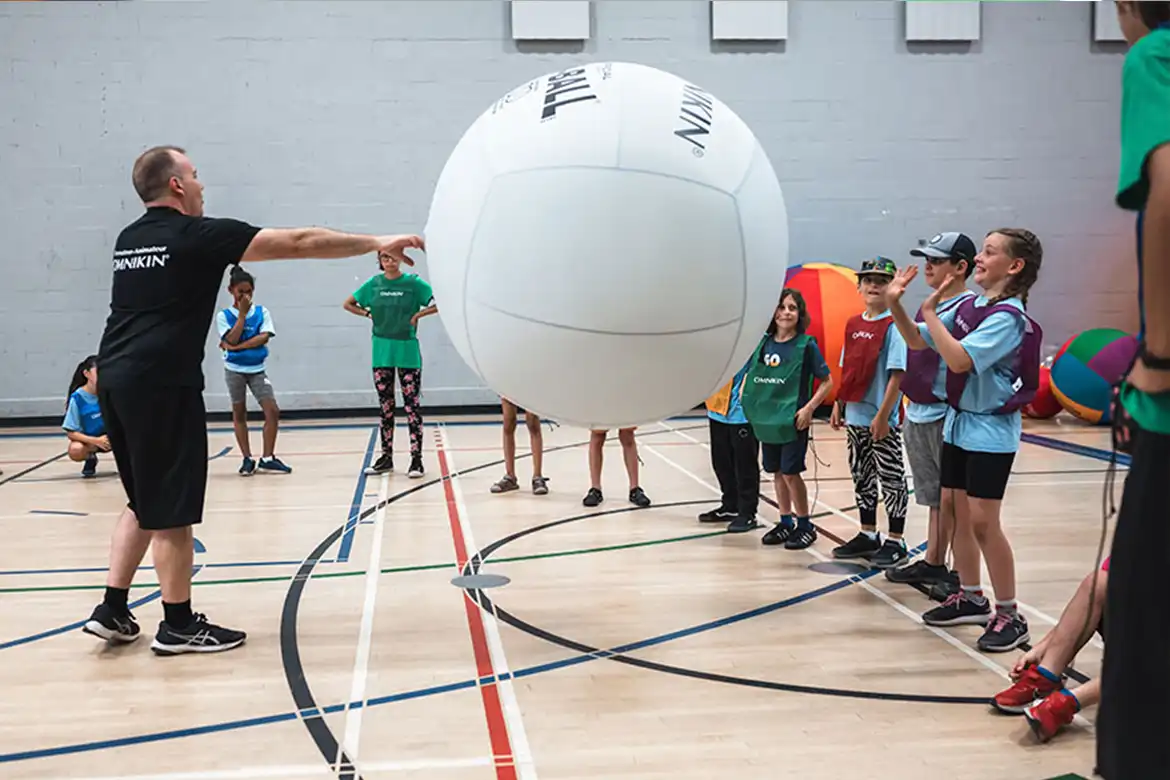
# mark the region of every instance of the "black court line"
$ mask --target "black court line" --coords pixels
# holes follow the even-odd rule
[[[0,479],[0,486],[7,484],[21,477],[67,456],[67,451],[65,451],[45,460],[5,478]]]

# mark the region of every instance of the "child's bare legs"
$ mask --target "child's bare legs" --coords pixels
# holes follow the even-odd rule
[[[619,430],[618,436],[622,449],[625,468],[628,476],[629,488],[632,491],[639,487],[639,461],[636,442],[633,428],[624,428]]]
[[[808,517],[810,513],[808,494],[806,484],[800,474],[777,474],[778,486],[777,491],[778,503],[781,503],[779,485],[783,485],[784,491],[788,500],[788,511],[784,509],[782,503],[781,514],[792,512],[797,517]]]
[[[540,417],[532,412],[526,412],[526,422],[533,462],[533,472],[534,478],[543,476],[543,435]],[[513,453],[514,451],[514,439],[513,441]],[[513,421],[513,429],[515,424]]]
[[[250,439],[247,418],[246,403],[232,403],[232,413],[233,427],[236,441],[243,458],[252,459],[252,454],[250,447]]]
[[[588,449],[588,456],[591,488],[600,491],[603,462],[603,451],[608,431],[591,431]]]
[[[1014,607],[1016,592],[1014,556],[1010,543],[1004,533],[999,519],[1002,501],[968,497],[968,503],[972,530],[983,557],[986,561],[991,582],[996,597],[997,605],[1002,606],[1006,603]]]
[[[959,575],[960,584],[964,590],[981,592],[981,558],[980,549],[972,525],[970,501],[966,492],[962,490],[943,488],[940,512],[950,514],[954,519],[954,533],[952,544],[955,568]]]
[[[779,513],[783,517],[792,516],[792,497],[790,493],[786,476],[778,472],[773,475],[773,480]]]
[[[68,456],[70,460],[77,462],[82,462],[88,459],[89,457],[97,452],[97,448],[91,445],[87,445],[76,441],[70,441],[68,448]]]
[[[502,427],[502,445],[505,464],[505,476],[515,480],[516,476],[515,461],[516,448],[515,433],[517,425],[517,407],[504,399],[502,403],[503,416]]]
[[[274,398],[268,397],[259,401],[264,417],[264,422],[262,435],[263,443],[263,458],[268,459],[275,457],[275,447],[279,425],[280,410]]]

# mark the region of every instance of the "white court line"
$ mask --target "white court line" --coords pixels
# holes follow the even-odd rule
[[[334,769],[323,764],[308,765],[243,767],[234,769],[141,775],[124,775],[100,777],[76,776],[67,780],[267,780],[271,778],[320,778],[324,780],[334,780],[336,776]],[[395,762],[371,762],[362,766],[364,772],[384,772],[438,770],[493,766],[495,761],[489,756],[463,759],[425,759]]]
[[[1049,624],[1054,626],[1058,623],[1057,619],[1038,609],[1017,599],[1017,606],[1021,611]],[[860,522],[837,508],[818,499],[814,502],[828,511],[854,525],[860,526]],[[1016,483],[1022,486],[1044,485],[1059,486],[1075,484],[1103,484],[1103,480],[1099,481],[1072,480],[1061,482],[1048,482]],[[665,423],[660,424],[677,435],[709,450],[709,445],[691,436],[684,431],[677,430]],[[1089,643],[1100,650],[1104,648],[1103,642],[1094,636],[1090,638]],[[994,591],[989,584],[984,587],[994,599]]]
[[[512,748],[513,763],[521,780],[535,780],[537,776],[535,765],[504,649],[494,608],[493,600],[493,611],[489,613],[477,607],[481,614],[493,670],[500,696]],[[447,428],[443,423],[438,430],[440,442],[446,457],[456,509],[469,560],[480,553],[474,539],[471,524],[461,488],[460,475],[448,444]]]
[[[357,765],[363,715],[365,711],[368,671],[377,594],[380,578],[380,569],[386,509],[385,501],[389,485],[389,474],[384,473],[381,478],[378,499],[378,508],[375,513],[369,562],[365,575],[365,593],[361,620],[356,650],[350,694],[346,704],[344,735],[340,748],[345,751],[349,760]],[[341,762],[341,755],[335,756],[335,765]],[[361,706],[351,707],[353,702],[360,702]]]

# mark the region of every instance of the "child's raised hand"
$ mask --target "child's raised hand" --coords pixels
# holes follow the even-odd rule
[[[940,300],[943,291],[949,288],[951,284],[959,275],[952,271],[948,273],[938,288],[934,289],[922,304],[923,311],[934,312]]]
[[[916,265],[910,265],[900,269],[892,280],[888,283],[885,293],[888,304],[892,304],[901,299],[910,284],[917,274],[918,269]]]

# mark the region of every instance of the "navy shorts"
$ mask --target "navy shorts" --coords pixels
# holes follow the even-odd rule
[[[806,469],[806,460],[809,438],[809,429],[798,431],[796,440],[783,444],[773,444],[761,442],[762,464],[764,471],[769,474],[781,473],[787,475],[795,475],[803,473]]]

